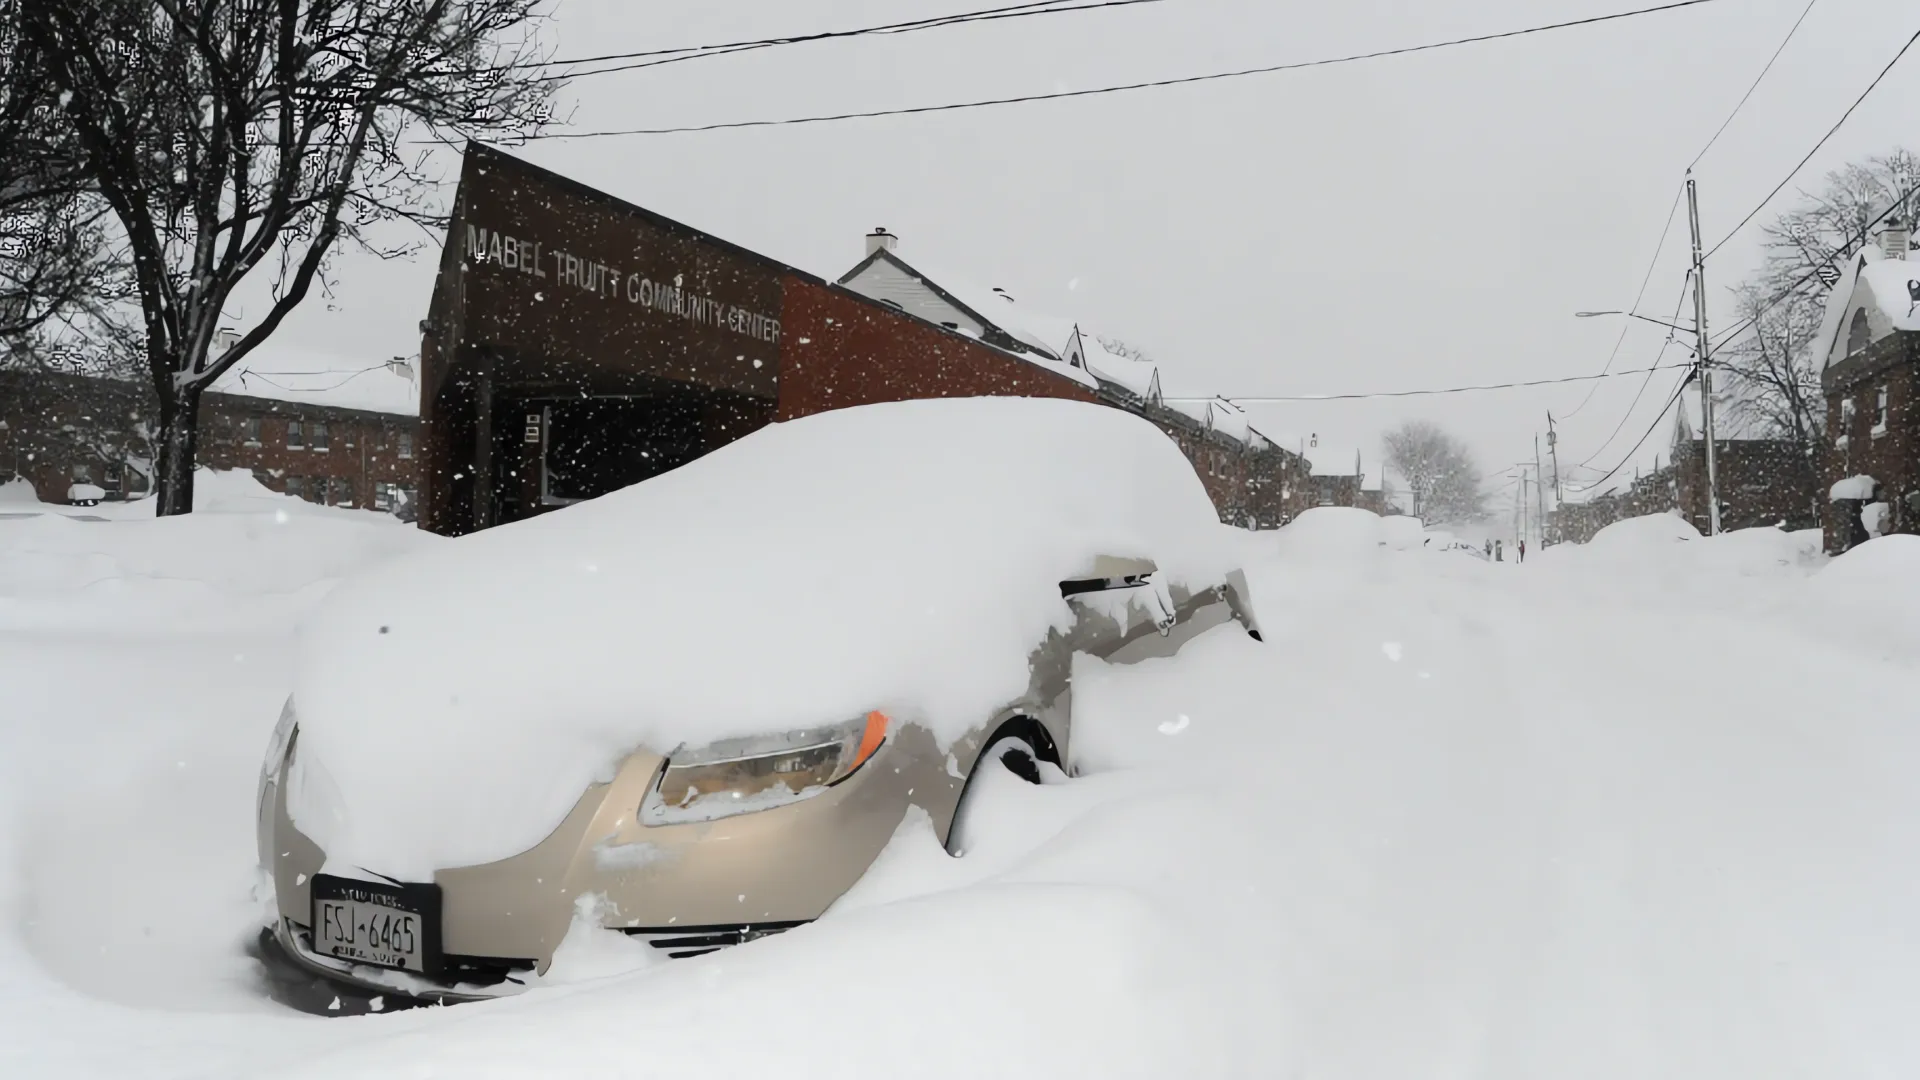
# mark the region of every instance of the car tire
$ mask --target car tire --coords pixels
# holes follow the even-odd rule
[[[979,757],[965,784],[948,833],[946,848],[949,854],[958,857],[963,857],[967,846],[966,834],[969,810],[980,794],[976,782],[988,769],[1002,768],[1028,784],[1037,785],[1042,783],[1038,762],[1032,746],[1024,737],[1006,736],[993,742]]]

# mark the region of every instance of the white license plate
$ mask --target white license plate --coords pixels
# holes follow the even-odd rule
[[[430,922],[423,897],[395,888],[337,878],[315,877],[312,916],[312,940],[316,953],[361,963],[425,973],[432,950],[429,943]]]

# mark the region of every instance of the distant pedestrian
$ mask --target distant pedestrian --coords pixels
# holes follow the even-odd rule
[[[1526,545],[1524,539],[1518,540],[1518,562],[1524,563],[1526,551]]]
[[[1485,553],[1488,559],[1492,559],[1494,544],[1492,539],[1487,539],[1485,546]]]
[[[1496,562],[1500,562],[1504,561],[1503,555],[1504,551],[1503,541],[1497,539],[1494,543],[1494,558]]]

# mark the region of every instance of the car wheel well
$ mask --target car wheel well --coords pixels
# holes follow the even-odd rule
[[[955,831],[974,785],[991,750],[1000,743],[1016,739],[1032,749],[1034,758],[1064,768],[1056,745],[1043,725],[1031,717],[1015,716],[1005,720],[983,741],[981,751],[968,773],[942,841],[950,854],[958,854],[953,845],[957,839]],[[1022,777],[1033,783],[1040,782],[1036,773]],[[1034,770],[1033,759],[1027,759],[1026,770]]]
[[[1036,757],[1064,769],[1058,749],[1044,725],[1032,718],[1022,715],[1012,717],[1003,722],[982,744],[982,756],[997,743],[1010,738],[1015,738],[1026,742],[1033,750]]]

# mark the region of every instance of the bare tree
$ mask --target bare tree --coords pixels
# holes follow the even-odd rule
[[[132,265],[146,365],[158,402],[157,510],[164,515],[190,511],[200,398],[217,377],[265,341],[318,282],[325,289],[329,261],[343,243],[386,258],[405,255],[414,245],[394,243],[385,223],[405,220],[430,228],[444,221],[432,147],[471,138],[514,139],[548,121],[554,81],[541,75],[532,35],[537,0],[30,0],[21,16],[25,39],[44,59],[87,188],[104,200]],[[225,353],[209,355],[230,296],[257,270],[266,275],[272,302]]]
[[[1480,486],[1480,472],[1464,443],[1429,421],[1406,421],[1384,435],[1386,464],[1405,480],[1412,500],[1411,514],[1432,522],[1462,522],[1485,516],[1487,502]]]
[[[0,0],[0,365],[23,366],[23,355],[39,344],[39,334],[94,302],[110,301],[115,285],[115,264],[104,229],[107,206],[86,188],[73,137],[58,122],[59,101],[47,61],[21,33],[18,0]]]
[[[1099,335],[1094,336],[1104,350],[1114,355],[1133,360],[1151,363],[1155,362],[1151,356],[1142,349],[1119,338]]]
[[[1735,428],[1789,441],[1810,461],[1818,453],[1825,427],[1825,403],[1821,388],[1820,358],[1815,341],[1823,318],[1823,305],[1809,296],[1794,294],[1776,300],[1761,283],[1747,282],[1735,290],[1739,315],[1752,326],[1718,356],[1717,365],[1729,375],[1723,399]]]
[[[1920,156],[1901,148],[1886,155],[1872,157],[1827,174],[1820,190],[1803,194],[1800,202],[1763,229],[1768,259],[1760,279],[1776,293],[1788,287],[1822,301],[1838,276],[1843,259],[1867,243],[1870,226],[1890,210],[1910,222],[1920,211]]]

